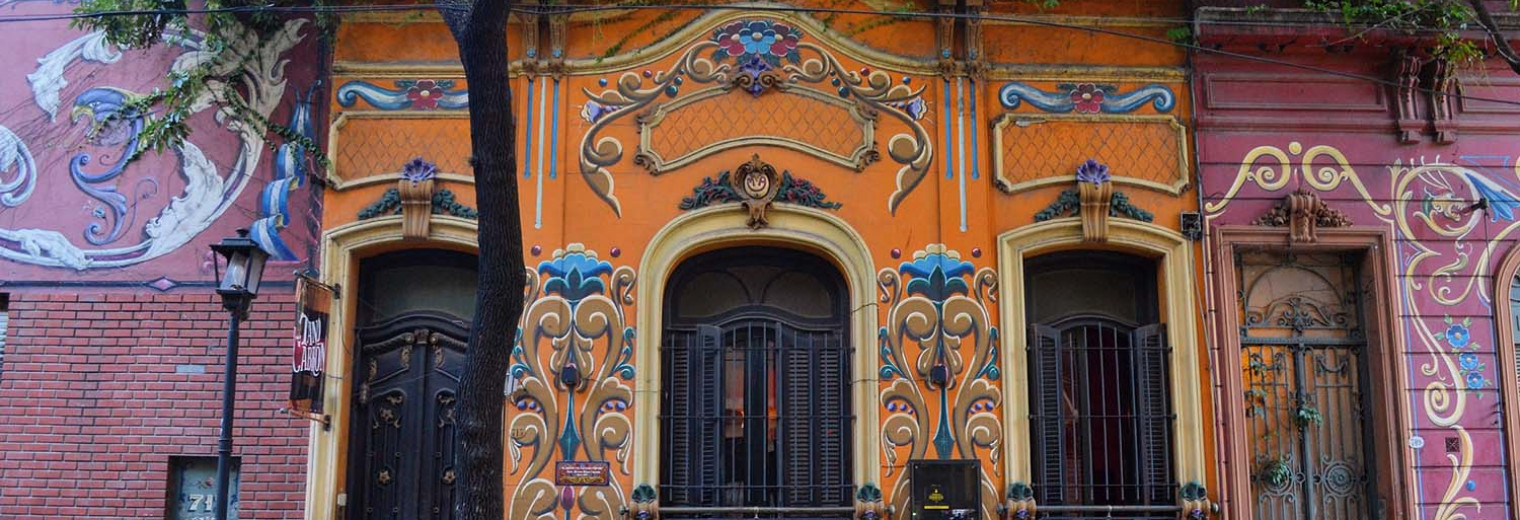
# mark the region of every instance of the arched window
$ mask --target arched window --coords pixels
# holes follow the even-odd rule
[[[1025,261],[1028,334],[1033,437],[1031,445],[1036,501],[1044,508],[1056,506],[1081,515],[1083,511],[1104,512],[1108,506],[1121,506],[1128,518],[1176,518],[1176,501],[1172,433],[1173,423],[1165,326],[1158,322],[1157,265],[1152,259],[1090,250],[1043,255]]]
[[[710,513],[752,508],[842,507],[851,504],[850,435],[853,419],[849,394],[851,353],[846,331],[844,280],[835,268],[818,257],[786,249],[747,247],[702,254],[683,263],[673,274],[667,289],[665,333],[661,347],[664,379],[661,406],[661,433],[666,456],[661,469],[662,515],[670,516],[687,507]]]

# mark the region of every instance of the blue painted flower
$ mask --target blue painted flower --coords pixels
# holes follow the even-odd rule
[[[1473,390],[1477,390],[1486,387],[1487,381],[1481,372],[1474,371],[1466,374],[1465,380],[1468,389]]]
[[[1463,348],[1470,342],[1470,332],[1467,327],[1461,324],[1452,324],[1445,333],[1445,337],[1451,346],[1455,348]]]
[[[587,101],[580,114],[583,119],[591,123],[595,123],[600,119],[616,111],[616,107],[601,104],[594,101]]]
[[[1078,167],[1076,174],[1078,182],[1086,182],[1094,184],[1101,184],[1108,181],[1110,177],[1107,166],[1097,162],[1096,160],[1089,159]]]
[[[1458,358],[1462,369],[1467,370],[1475,370],[1479,369],[1480,365],[1479,359],[1477,355],[1471,352],[1465,352],[1460,354]]]
[[[437,169],[435,165],[424,160],[420,157],[416,157],[404,165],[402,175],[403,178],[415,184],[435,177]]]
[[[914,254],[914,261],[901,263],[900,271],[914,277],[904,287],[908,293],[924,296],[937,303],[945,301],[955,294],[966,294],[970,288],[962,277],[973,272],[973,265],[960,259],[959,254],[952,250],[947,250],[943,244],[932,244],[925,249]]]
[[[714,57],[719,60],[731,57],[740,57],[740,62],[749,57],[759,57],[771,63],[777,63],[779,58],[784,57],[793,62],[797,61],[796,50],[802,35],[801,31],[790,26],[765,20],[744,21],[740,20],[726,25],[713,32],[712,41],[720,46]]]
[[[613,272],[610,263],[598,260],[594,252],[586,251],[582,244],[570,244],[565,250],[556,251],[552,259],[541,263],[538,268],[539,272],[550,276],[544,287],[546,292],[558,294],[568,300],[574,305],[589,296],[602,293],[605,289],[605,284],[599,276]]]

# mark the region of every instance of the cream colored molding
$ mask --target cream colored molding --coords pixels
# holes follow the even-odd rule
[[[880,486],[879,378],[876,339],[878,316],[875,288],[876,273],[870,252],[860,235],[840,218],[820,210],[792,205],[777,205],[768,213],[769,226],[754,231],[747,226],[748,213],[736,205],[721,205],[688,212],[670,221],[652,237],[639,265],[635,366],[638,376],[633,406],[634,416],[633,484],[648,484],[658,489],[662,456],[659,414],[662,380],[659,347],[662,336],[664,296],[668,278],[679,263],[696,253],[720,247],[762,243],[803,249],[832,260],[845,276],[850,296],[850,340],[854,347],[852,386],[852,409],[856,410],[852,447],[853,477],[856,484],[873,483]]]
[[[357,300],[358,260],[382,248],[401,246],[408,248],[436,247],[472,251],[478,249],[476,221],[443,215],[431,215],[427,241],[404,240],[401,215],[374,218],[339,226],[324,232],[321,238],[321,282],[340,287],[339,297],[331,310],[327,341],[327,373],[324,379],[324,408],[330,416],[331,430],[326,430],[317,422],[309,428],[309,439],[304,518],[310,520],[342,520],[338,514],[337,496],[346,491],[338,488],[339,474],[346,471],[345,463],[351,400],[352,382],[346,379],[351,372],[352,356],[351,331],[354,326],[351,303]]]
[[[1201,395],[1200,387],[1208,383],[1198,369],[1202,347],[1198,337],[1194,286],[1195,274],[1193,245],[1177,232],[1153,224],[1123,219],[1109,221],[1108,241],[1101,247],[1159,259],[1164,299],[1159,303],[1171,347],[1169,360],[1172,404],[1175,415],[1173,446],[1177,482],[1207,482]],[[1023,264],[1025,259],[1051,252],[1093,247],[1084,243],[1080,218],[1070,217],[1027,226],[999,235],[1000,317],[1006,331],[1002,362],[1009,376],[1003,387],[1005,401],[1006,483],[1032,483],[1030,404]]]
[[[391,111],[369,110],[351,110],[340,112],[329,127],[328,146],[329,154],[341,155],[340,140],[341,131],[350,119],[468,119],[468,111],[425,111],[403,110]],[[394,182],[401,170],[351,179],[346,179],[335,163],[334,167],[327,169],[324,179],[330,189],[341,191],[353,188]],[[443,182],[473,185],[475,181],[473,175],[460,173],[450,173],[440,172],[435,177]]]
[[[851,59],[874,67],[927,76],[938,74],[937,62],[892,54],[872,49],[834,31],[813,18],[779,10],[785,6],[775,3],[741,3],[726,5],[730,9],[715,10],[705,14],[654,44],[611,57],[574,59],[566,60],[565,65],[571,75],[597,75],[650,65],[682,51],[691,44],[710,35],[713,29],[730,22],[742,19],[766,18],[781,21],[804,30],[804,34],[813,37],[820,43]]]
[[[678,169],[716,153],[746,146],[772,146],[792,150],[822,159],[859,172],[878,158],[874,136],[875,124],[874,116],[863,113],[861,104],[844,101],[840,96],[801,86],[791,85],[782,90],[761,93],[766,96],[793,95],[809,98],[847,111],[858,124],[862,134],[861,142],[846,156],[797,139],[758,135],[733,138],[710,143],[668,160],[655,150],[652,143],[654,133],[661,130],[659,126],[667,116],[689,105],[727,95],[748,95],[748,93],[726,85],[706,88],[667,104],[659,105],[646,117],[639,118],[639,149],[634,161],[656,175]]]
[[[991,13],[989,15],[998,18],[985,18],[980,22],[985,26],[1024,26],[1047,27],[1054,25],[1086,27],[1131,27],[1154,28],[1175,28],[1188,27],[1190,22],[1183,20],[1168,20],[1149,18],[1130,17],[1063,15],[1033,14],[1021,15]]]
[[[1039,81],[1055,81],[1070,82],[1077,81],[1110,82],[1118,83],[1127,82],[1158,82],[1183,83],[1188,79],[1188,69],[1177,67],[1141,67],[1007,64],[989,63],[985,73],[989,80],[1006,80],[1032,82]]]
[[[367,78],[415,78],[419,77],[436,78],[465,78],[463,67],[459,62],[442,62],[421,64],[417,63],[336,61],[332,64],[332,74],[338,76],[361,76]],[[508,70],[514,76],[521,73],[521,62],[512,62]]]
[[[1069,185],[1075,182],[1075,164],[1068,175],[1064,172],[1038,172],[1041,176],[1034,180],[1012,183],[1007,180],[1005,173],[1012,165],[1006,164],[1003,151],[1005,139],[1013,138],[1005,135],[1009,126],[1023,127],[1048,121],[1072,121],[1093,124],[1116,123],[1165,123],[1176,133],[1178,165],[1176,180],[1168,183],[1123,176],[1124,165],[1100,158],[1092,158],[1108,164],[1114,174],[1110,179],[1114,183],[1179,195],[1190,183],[1190,169],[1186,128],[1172,115],[1131,115],[1004,113],[994,120],[992,158],[995,183],[1004,193],[1013,193],[1050,185]]]

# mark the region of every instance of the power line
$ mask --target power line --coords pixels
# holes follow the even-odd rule
[[[623,11],[696,11],[739,10],[766,12],[887,16],[920,19],[947,19],[1005,22],[1094,33],[1189,49],[1196,52],[1314,72],[1334,76],[1365,81],[1383,86],[1404,87],[1392,80],[1215,48],[1164,38],[1115,30],[1103,27],[1064,22],[1044,16],[941,12],[893,11],[776,5],[734,4],[683,4],[678,5],[562,6],[513,6],[512,12],[524,14],[563,14]],[[320,6],[248,6],[214,9],[104,11],[96,13],[63,13],[51,15],[0,16],[0,23],[63,20],[124,16],[265,12],[310,13],[343,13],[409,11],[468,10],[445,5],[349,5]],[[1202,21],[1173,18],[1119,18],[1126,20],[1156,21],[1198,25],[1221,25],[1302,26],[1303,23],[1235,21]],[[1520,101],[1474,96],[1461,93],[1440,92],[1429,87],[1413,87],[1417,92],[1445,95],[1461,99],[1519,106]],[[1416,32],[1427,28],[1401,29]]]

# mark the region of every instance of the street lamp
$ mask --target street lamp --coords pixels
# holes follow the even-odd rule
[[[217,291],[230,315],[225,367],[221,425],[219,441],[215,515],[215,520],[228,520],[229,484],[231,469],[233,419],[240,321],[246,319],[251,302],[257,295],[268,254],[255,242],[249,238],[247,229],[238,229],[236,237],[227,238],[212,246],[213,251],[226,259],[226,272],[220,279]]]

